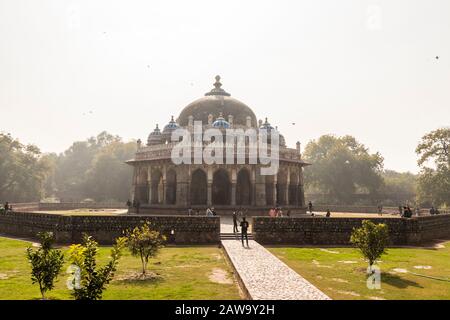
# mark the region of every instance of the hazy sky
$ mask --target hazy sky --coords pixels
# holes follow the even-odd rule
[[[260,120],[267,116],[273,125],[277,125],[292,148],[298,139],[304,144],[324,134],[353,135],[373,151],[379,151],[385,157],[385,167],[402,171],[417,171],[414,150],[421,136],[433,129],[450,125],[450,0],[367,0],[251,1],[247,0],[207,1],[124,1],[0,0],[0,131],[8,132],[26,143],[35,143],[44,151],[63,152],[74,140],[83,140],[104,130],[120,135],[125,139],[140,138],[145,141],[157,122],[162,127],[173,115],[177,117],[182,108],[211,89],[216,73],[222,76],[223,88],[252,108]]]

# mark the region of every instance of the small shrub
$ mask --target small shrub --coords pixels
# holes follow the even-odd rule
[[[126,239],[122,237],[116,239],[116,242],[111,251],[111,256],[109,261],[104,267],[98,268],[96,260],[98,252],[98,243],[90,236],[84,234],[83,237],[82,244],[72,245],[69,249],[70,260],[75,266],[79,268],[79,279],[73,278],[73,290],[72,294],[76,300],[98,300],[102,298],[103,291],[106,290],[106,285],[113,279],[119,260],[121,256],[121,252],[125,245]]]
[[[31,279],[33,284],[38,283],[42,298],[45,299],[45,293],[53,289],[55,280],[60,272],[64,262],[64,257],[61,250],[53,249],[52,244],[54,240],[52,232],[37,233],[40,240],[41,246],[35,251],[30,247],[27,248],[27,257],[31,265]]]
[[[386,247],[389,242],[388,226],[385,224],[376,224],[368,220],[363,220],[362,227],[358,228],[354,228],[350,240],[350,242],[356,246],[362,254],[368,261],[370,271],[372,268],[372,266],[377,259],[381,257],[382,254],[386,253]]]

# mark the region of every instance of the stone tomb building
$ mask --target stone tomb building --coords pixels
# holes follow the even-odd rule
[[[216,81],[213,89],[184,108],[176,120],[172,119],[161,131],[158,126],[149,135],[145,147],[139,139],[135,158],[126,162],[134,168],[132,191],[132,198],[140,203],[140,213],[186,213],[188,208],[203,210],[212,206],[220,213],[228,213],[238,207],[246,208],[249,214],[256,214],[271,207],[278,205],[286,209],[290,209],[292,213],[304,212],[305,208],[303,182],[303,167],[307,165],[301,158],[299,141],[295,149],[287,147],[283,136],[279,134],[279,169],[276,175],[260,175],[261,164],[251,164],[247,161],[243,164],[226,164],[193,164],[174,165],[171,158],[172,149],[178,142],[171,142],[171,133],[178,128],[183,128],[193,132],[194,121],[202,121],[203,132],[209,128],[216,128],[224,131],[229,128],[240,129],[254,128],[257,133],[260,129],[277,130],[267,121],[258,120],[251,108],[234,98],[221,87],[220,77],[216,75]],[[248,157],[248,147],[245,153]],[[203,142],[204,146],[209,142]]]

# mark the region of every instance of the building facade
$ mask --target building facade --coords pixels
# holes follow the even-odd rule
[[[250,164],[248,160],[243,164],[231,163],[218,164],[194,163],[175,164],[172,160],[172,149],[180,142],[171,140],[173,130],[181,128],[193,133],[195,121],[202,121],[202,131],[213,128],[224,132],[228,129],[254,129],[257,133],[263,129],[267,133],[278,129],[271,126],[267,119],[258,121],[253,111],[245,104],[233,98],[223,88],[217,75],[213,89],[184,108],[176,120],[172,118],[162,130],[158,126],[149,134],[145,147],[139,139],[135,158],[126,162],[134,168],[132,192],[132,198],[140,203],[140,213],[177,213],[186,212],[188,208],[202,210],[208,207],[213,207],[220,212],[227,213],[238,207],[245,208],[250,214],[276,206],[288,208],[293,212],[303,212],[305,208],[303,180],[303,167],[309,164],[302,161],[299,141],[294,149],[287,147],[283,136],[279,134],[279,168],[275,175],[262,175],[260,170],[264,165],[260,163]],[[247,160],[250,151],[247,145],[244,152]],[[205,146],[211,142],[200,142]],[[238,156],[235,148],[234,157]]]

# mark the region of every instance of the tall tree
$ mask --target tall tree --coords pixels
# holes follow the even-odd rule
[[[382,184],[381,171],[383,167],[383,159],[379,153],[370,154],[366,147],[351,136],[336,137],[332,135],[325,135],[316,140],[309,142],[305,149],[303,156],[306,161],[313,164],[305,169],[305,183],[308,189],[327,195],[329,202],[333,202],[341,204],[351,204],[355,201],[353,197],[355,193],[361,193],[376,198]]]
[[[46,158],[41,155],[40,149],[33,145],[23,145],[16,139],[12,138],[10,134],[0,133],[0,200],[14,202],[18,202],[35,201],[41,198],[43,189],[42,186],[48,174],[49,164]]]
[[[422,137],[421,141],[417,147],[415,152],[419,155],[418,164],[421,170],[418,180],[418,197],[420,202],[427,205],[446,206],[450,206],[450,128],[440,128],[429,133]]]

